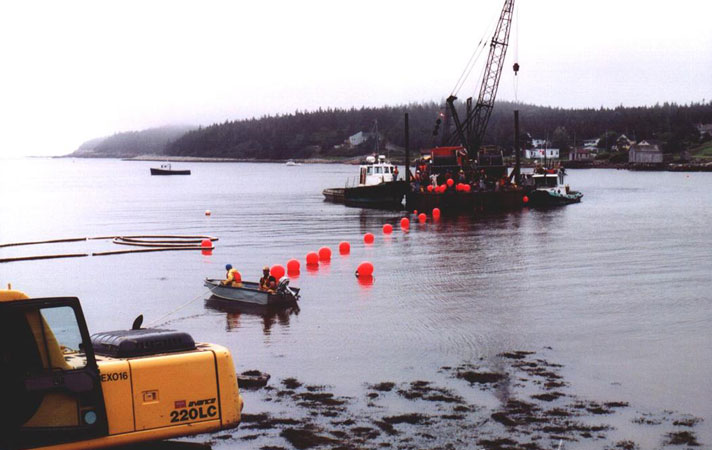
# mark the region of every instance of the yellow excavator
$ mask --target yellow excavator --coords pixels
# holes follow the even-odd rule
[[[73,297],[49,298],[32,298],[8,286],[8,290],[0,289],[0,430],[0,450],[28,449],[55,450],[94,449],[215,431],[238,426],[243,405],[231,354],[226,348],[213,344],[195,343],[187,333],[170,330],[141,328],[138,320],[131,329],[89,335],[79,300]]]

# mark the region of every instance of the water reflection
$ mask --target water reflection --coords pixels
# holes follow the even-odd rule
[[[242,322],[243,316],[257,316],[262,318],[263,326],[263,334],[269,335],[274,324],[278,323],[283,326],[289,326],[290,315],[298,315],[300,311],[298,305],[287,307],[277,307],[242,304],[212,296],[205,300],[206,307],[226,313],[226,331],[234,331],[243,327]]]
[[[213,446],[209,443],[176,441],[167,440],[163,441],[159,441],[136,444],[124,446],[116,447],[116,450],[211,450]]]

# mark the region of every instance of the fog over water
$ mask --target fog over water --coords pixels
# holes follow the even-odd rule
[[[0,76],[0,119],[5,125],[0,132],[0,155],[62,155],[71,153],[84,141],[101,136],[171,124],[208,125],[212,123],[322,108],[394,105],[446,99],[481,38],[489,39],[503,0],[430,2],[329,2],[324,0],[256,2],[213,1],[199,7],[188,1],[123,2],[118,4],[88,1],[61,2],[39,1],[5,2],[0,7],[0,40],[13,43],[4,47],[5,69]],[[705,0],[680,0],[675,2],[621,1],[572,2],[565,0],[518,1],[510,45],[497,98],[549,106],[587,108],[652,105],[665,102],[689,103],[712,99],[712,33],[709,26],[712,4]],[[463,99],[477,94],[485,56],[458,96]],[[511,68],[516,58],[521,67],[516,90]]]

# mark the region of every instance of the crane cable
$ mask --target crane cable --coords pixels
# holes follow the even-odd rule
[[[456,83],[451,92],[451,95],[457,95],[466,82],[469,78],[476,64],[490,40],[489,36],[493,33],[499,18],[500,13],[498,11],[489,22],[489,26],[484,30],[483,34]]]
[[[516,105],[519,102],[518,97],[518,83],[519,85],[518,72],[520,67],[518,63],[519,58],[518,54],[519,40],[519,10],[517,6],[519,4],[515,4],[515,20],[514,53],[514,63],[513,67],[514,73],[513,81],[514,97],[514,101]]]

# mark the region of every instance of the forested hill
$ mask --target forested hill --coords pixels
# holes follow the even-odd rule
[[[349,137],[360,131],[373,131],[373,123],[377,120],[380,133],[387,143],[400,147],[404,145],[404,113],[409,112],[411,148],[415,150],[440,144],[440,136],[433,136],[435,121],[442,110],[442,104],[426,103],[392,107],[349,109],[327,109],[236,121],[230,121],[192,130],[167,146],[166,154],[177,156],[271,159],[350,156],[366,153],[368,148],[352,148],[344,143]],[[566,109],[519,104],[521,130],[536,139],[547,139],[560,149],[580,144],[583,140],[606,136],[609,147],[621,133],[634,140],[654,140],[662,144],[664,151],[670,153],[681,152],[699,143],[699,134],[695,125],[701,123],[712,123],[712,102],[686,105],[666,104],[649,107],[619,107],[611,109]],[[513,117],[514,103],[498,102],[493,111],[484,142],[509,148],[513,145]]]
[[[145,130],[118,133],[111,136],[93,139],[84,143],[73,153],[68,156],[83,157],[119,157],[124,158],[142,155],[163,155],[168,145],[189,131],[196,128],[193,126],[164,126],[166,127],[153,128]]]

